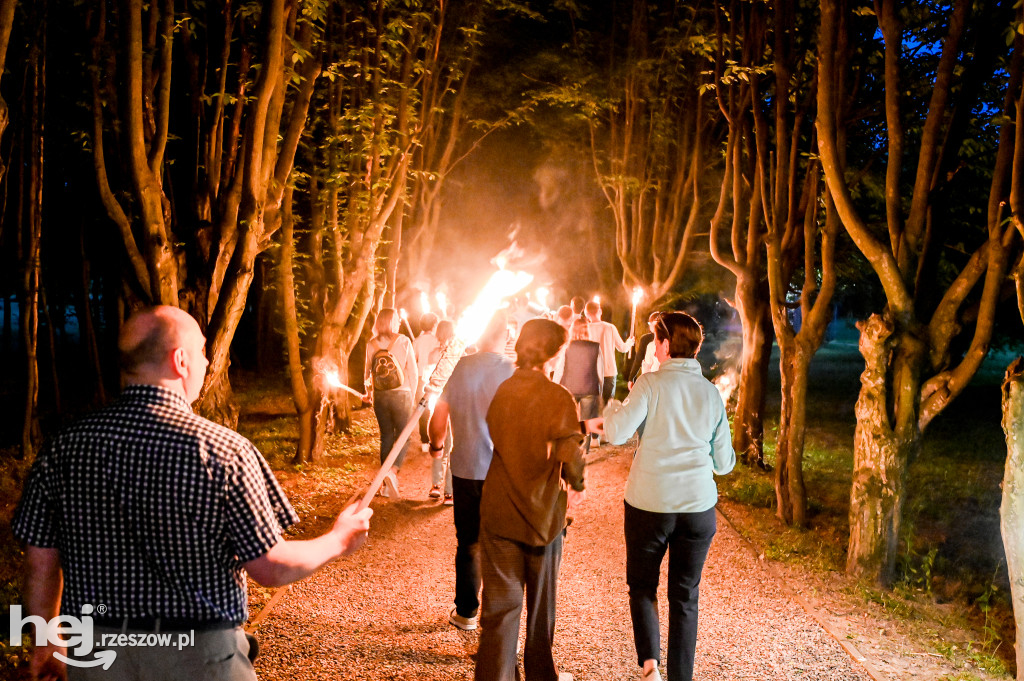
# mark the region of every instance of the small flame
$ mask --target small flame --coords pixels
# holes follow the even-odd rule
[[[324,372],[324,379],[327,384],[328,385],[333,388],[341,388],[343,384],[340,380],[338,372],[335,370],[328,370]]]
[[[720,393],[724,404],[728,405],[731,395],[738,385],[738,377],[736,371],[730,368],[721,374],[712,381]]]
[[[440,290],[436,292],[435,296],[438,307],[441,313],[442,317],[447,318],[448,314],[448,300],[446,294]]]
[[[546,310],[549,309],[547,303],[548,297],[550,293],[549,289],[545,287],[538,287],[534,293],[536,297],[538,304]]]
[[[595,303],[599,305],[601,304],[601,300],[600,295],[595,294],[592,299]]]
[[[632,302],[634,306],[638,305],[643,298],[644,293],[642,288],[638,286],[634,288],[632,298]]]
[[[430,300],[428,294],[423,290],[420,295],[420,301],[421,309],[422,313],[427,313],[431,312]]]
[[[400,308],[400,316],[403,321],[408,321],[408,316],[407,312],[405,308]]]
[[[504,299],[515,294],[527,286],[533,280],[533,275],[525,272],[515,272],[499,269],[490,278],[475,300],[463,313],[456,326],[456,336],[467,345],[477,340]]]

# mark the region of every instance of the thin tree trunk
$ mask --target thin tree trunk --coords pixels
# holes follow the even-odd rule
[[[785,523],[803,528],[807,523],[807,501],[802,466],[806,417],[806,397],[808,382],[808,372],[812,353],[808,353],[797,340],[780,341],[781,404],[776,452],[775,486],[777,501],[777,516]]]
[[[84,222],[80,225],[79,236],[80,280],[79,297],[77,308],[81,341],[86,351],[86,355],[93,372],[95,381],[92,402],[93,407],[106,403],[106,393],[103,378],[102,368],[90,296],[91,279],[90,274],[90,263],[87,256],[85,245],[85,228]]]
[[[743,350],[737,396],[737,404],[733,425],[733,446],[739,457],[747,464],[765,468],[763,449],[763,421],[766,398],[766,387],[773,336],[767,303],[762,299],[753,299],[752,295],[737,295],[737,308],[742,324],[742,346]]]
[[[284,211],[280,241],[280,252],[278,268],[278,281],[280,292],[287,353],[287,361],[293,399],[298,415],[299,435],[294,460],[298,462],[313,460],[312,453],[313,436],[312,421],[312,406],[303,368],[293,268],[294,264],[294,225],[292,212],[293,188],[289,187],[286,191],[284,199]]]
[[[21,323],[26,365],[26,387],[22,434],[21,453],[24,458],[34,458],[40,438],[38,407],[39,383],[38,360],[38,336],[41,275],[41,247],[43,188],[43,156],[45,97],[45,53],[46,1],[36,4],[34,17],[36,39],[30,50],[27,66],[26,94],[24,106],[25,118],[29,123],[22,148],[27,152],[26,171],[21,195],[25,210],[18,212],[24,216],[24,273],[22,281],[23,296],[21,308]]]
[[[53,320],[46,293],[46,287],[40,284],[39,297],[39,302],[43,315],[43,321],[47,332],[46,336],[50,362],[50,378],[52,382],[53,400],[55,412],[58,417],[62,415],[62,402],[59,378],[57,345]]]
[[[1008,367],[1002,388],[1002,423],[1008,450],[1002,485],[1002,496],[1000,510],[1001,530],[1006,557],[1014,614],[1016,633],[1015,652],[1018,681],[1024,678],[1024,610],[1020,605],[1024,602],[1024,388],[1024,359],[1018,358]]]

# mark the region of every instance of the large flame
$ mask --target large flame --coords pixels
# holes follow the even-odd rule
[[[421,312],[425,314],[431,312],[430,300],[428,295],[425,291],[421,291],[420,300]]]
[[[459,340],[468,345],[474,343],[482,334],[490,320],[504,299],[515,294],[527,286],[533,279],[533,275],[525,272],[513,272],[499,268],[491,277],[472,304],[463,312],[458,321],[455,332]]]

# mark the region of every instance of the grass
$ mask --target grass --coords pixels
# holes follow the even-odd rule
[[[856,594],[863,602],[875,604],[899,620],[929,620],[940,626],[965,624],[977,633],[973,642],[949,644],[943,654],[954,651],[957,661],[994,675],[1005,674],[1012,664],[1015,633],[999,521],[1000,487],[1006,450],[1000,423],[1000,381],[1013,352],[994,353],[965,392],[937,417],[924,434],[920,455],[909,466],[897,568],[897,583],[891,591],[882,591],[868,585],[858,585]],[[854,407],[862,362],[853,343],[835,343],[825,346],[812,362],[804,469],[809,508],[810,530],[786,529],[774,517],[775,500],[772,475],[743,465],[718,480],[721,497],[764,511],[753,515],[766,557],[785,562],[795,562],[823,571],[844,571],[848,529],[849,493],[853,463]],[[778,413],[777,363],[772,370],[765,427],[765,460],[773,465]],[[947,611],[930,606],[950,603],[961,616],[954,623]],[[967,671],[955,678],[978,678]]]

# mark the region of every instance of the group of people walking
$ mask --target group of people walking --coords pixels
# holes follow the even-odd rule
[[[669,556],[669,640],[666,670],[669,680],[693,678],[699,578],[715,531],[716,486],[712,475],[730,472],[735,462],[724,405],[716,388],[703,377],[696,355],[704,338],[700,324],[685,312],[652,313],[643,343],[645,354],[626,370],[630,395],[622,402],[613,399],[618,371],[615,354],[632,348],[633,337],[623,340],[615,326],[602,320],[600,303],[577,298],[551,314],[517,323],[498,310],[473,352],[461,357],[427,421],[424,445],[434,458],[430,496],[451,499],[456,534],[455,595],[448,622],[463,630],[482,628],[475,678],[479,681],[516,679],[518,633],[525,592],[527,627],[523,664],[528,681],[557,681],[571,676],[558,673],[552,654],[558,574],[569,511],[585,498],[585,438],[622,445],[636,432],[642,433],[625,492],[624,528],[627,556],[626,575],[638,662],[647,681],[660,680],[661,640],[656,597],[661,564]],[[444,343],[433,338],[438,318],[424,315],[421,334],[409,344],[420,361],[419,395],[433,367],[421,364]],[[395,339],[378,333],[367,348],[366,382],[371,387],[373,355]],[[381,416],[381,458],[386,457],[395,433],[383,434],[393,419]],[[447,459],[447,482],[436,464]],[[406,387],[410,409],[412,386]]]
[[[430,496],[452,503],[456,536],[455,595],[448,622],[462,630],[482,629],[475,673],[476,681],[510,681],[517,677],[517,636],[525,593],[527,628],[523,660],[527,681],[565,681],[552,656],[558,576],[569,511],[585,499],[587,436],[600,436],[617,445],[642,431],[625,490],[626,577],[638,661],[645,681],[660,680],[661,641],[656,597],[661,564],[668,554],[669,628],[666,673],[671,681],[693,678],[699,578],[715,529],[716,475],[730,472],[735,462],[724,405],[716,389],[703,377],[696,356],[704,336],[699,322],[681,312],[660,313],[650,321],[657,370],[628,376],[631,391],[623,402],[615,401],[616,355],[633,344],[600,318],[600,306],[579,300],[547,317],[516,324],[513,359],[507,351],[511,325],[505,312],[497,311],[472,353],[461,357],[425,425],[425,447],[442,466],[433,468]],[[191,412],[206,370],[202,334],[195,320],[179,309],[164,306],[143,310],[125,322],[119,342],[126,389],[119,401],[52,437],[33,465],[13,523],[14,534],[25,543],[29,570],[26,605],[35,627],[34,678],[143,679],[180,672],[191,679],[254,679],[249,642],[240,628],[246,616],[245,573],[264,586],[281,586],[301,579],[364,543],[372,510],[347,507],[327,533],[311,541],[286,541],[282,532],[298,518],[264,459],[248,440]],[[398,332],[400,318],[393,309],[380,311],[367,349],[365,381],[381,431],[381,457],[385,457],[412,415],[414,400],[451,337],[442,320],[424,320],[434,338],[413,341]],[[197,645],[184,649],[108,646],[119,659],[100,672],[97,656],[106,650],[66,648],[39,624],[59,616],[91,616],[97,603],[105,605],[96,630],[116,634],[195,631]],[[390,475],[383,493],[399,496],[398,477]]]

